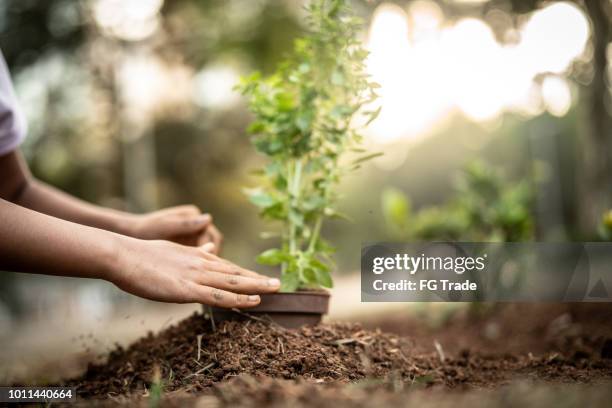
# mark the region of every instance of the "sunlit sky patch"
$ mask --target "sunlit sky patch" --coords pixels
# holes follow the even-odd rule
[[[380,116],[369,132],[377,142],[388,142],[403,138],[419,138],[457,111],[476,122],[491,121],[504,112],[514,111],[529,115],[538,114],[544,109],[557,116],[566,114],[572,102],[570,88],[567,81],[562,75],[570,66],[573,60],[583,54],[589,35],[589,24],[583,12],[571,3],[555,3],[532,13],[519,30],[517,41],[507,45],[498,43],[492,30],[482,19],[464,18],[449,24],[445,23],[442,11],[434,2],[421,0],[404,9],[394,4],[384,3],[377,8],[370,27],[367,46],[371,52],[368,67],[375,81],[381,84],[381,101],[383,108]],[[536,81],[543,74],[545,79]]]
[[[121,39],[134,41],[141,40],[150,36],[156,31],[159,25],[159,12],[163,4],[163,0],[96,0],[93,9],[93,14],[97,23],[105,32]]]

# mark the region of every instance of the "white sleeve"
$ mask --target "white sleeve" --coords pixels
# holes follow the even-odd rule
[[[15,94],[8,69],[2,54],[0,50],[0,156],[7,154],[16,149],[21,143],[25,137],[27,130],[27,126],[24,115],[21,110]]]

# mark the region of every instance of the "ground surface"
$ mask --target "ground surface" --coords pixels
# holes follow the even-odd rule
[[[435,325],[397,314],[358,325],[338,323],[294,330],[287,330],[259,321],[224,323],[213,328],[199,313],[157,334],[144,337],[127,348],[113,351],[105,364],[91,365],[83,376],[66,382],[76,387],[81,396],[102,405],[150,403],[149,397],[161,397],[163,406],[241,406],[258,405],[281,406],[408,406],[415,403],[437,406],[544,405],[610,406],[612,374],[612,308],[606,304],[584,304],[580,305],[518,305],[470,307],[438,319]]]

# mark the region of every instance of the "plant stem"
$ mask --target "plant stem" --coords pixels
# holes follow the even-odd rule
[[[317,217],[309,245],[308,250],[309,252],[313,252],[315,248],[316,244],[318,240],[322,224],[323,216],[323,214],[319,214]]]
[[[312,253],[314,250],[317,242],[319,238],[321,228],[324,217],[324,213],[325,209],[322,209],[318,215],[316,219],[312,235],[308,247],[308,251]],[[328,180],[328,184],[325,187],[323,197],[325,202],[327,203],[329,199],[330,184],[330,180]],[[331,172],[330,174],[327,176],[331,176]]]
[[[299,202],[300,194],[301,190],[300,188],[301,184],[302,166],[302,162],[300,158],[294,162],[294,168],[292,174],[290,186],[290,207],[289,211],[296,207]],[[296,233],[297,227],[293,219],[289,216],[290,233],[289,234],[289,250],[292,255],[297,251],[298,247],[297,238]]]

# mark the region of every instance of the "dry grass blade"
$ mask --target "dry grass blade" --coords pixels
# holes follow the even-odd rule
[[[197,335],[197,361],[199,361],[201,357],[201,353],[202,349],[201,347],[202,339],[203,335],[202,334],[198,334],[200,335]]]
[[[185,377],[185,378],[189,378],[200,374],[207,370],[208,370],[216,365],[216,362],[212,362],[197,371]]]
[[[434,340],[434,346],[441,362],[443,362],[446,360],[444,351],[440,343],[436,340]]]

